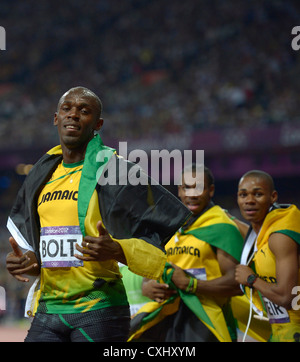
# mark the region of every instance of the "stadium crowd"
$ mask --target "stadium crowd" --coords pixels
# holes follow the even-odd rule
[[[107,0],[95,1],[89,0],[67,1],[62,7],[59,1],[39,2],[29,1],[2,2],[0,24],[5,27],[7,35],[7,49],[5,55],[0,57],[0,147],[5,148],[16,144],[27,147],[34,143],[53,144],[56,134],[48,115],[52,113],[61,92],[74,85],[83,85],[95,90],[103,98],[106,123],[102,134],[108,139],[139,139],[145,135],[153,138],[162,133],[179,134],[183,132],[190,134],[198,129],[229,127],[252,127],[256,125],[299,120],[297,109],[299,95],[296,75],[299,71],[298,53],[291,49],[291,31],[299,16],[299,6],[296,1],[219,1],[189,0],[185,2],[174,0],[133,0],[129,1]]]

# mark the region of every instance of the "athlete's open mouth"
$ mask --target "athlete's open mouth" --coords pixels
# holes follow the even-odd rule
[[[245,209],[244,212],[248,215],[252,215],[256,213],[257,211],[257,209]]]
[[[75,131],[80,130],[80,126],[75,124],[72,124],[68,125],[63,126],[68,130],[77,130]]]
[[[199,208],[199,204],[191,203],[186,203],[186,206],[192,211],[193,211]]]

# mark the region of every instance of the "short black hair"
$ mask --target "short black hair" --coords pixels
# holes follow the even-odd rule
[[[83,94],[92,96],[95,99],[98,104],[99,110],[99,119],[100,117],[103,109],[103,105],[101,100],[100,99],[94,92],[87,88],[82,86],[77,86],[72,88],[71,88],[61,96],[60,100],[59,98],[58,107],[57,107],[59,110],[60,105],[63,101],[64,98],[67,93],[81,91]]]
[[[269,184],[270,190],[271,192],[275,190],[275,186],[274,181],[271,175],[264,171],[260,170],[250,170],[243,175],[240,180],[241,180],[246,177],[256,177],[260,178],[264,180]]]

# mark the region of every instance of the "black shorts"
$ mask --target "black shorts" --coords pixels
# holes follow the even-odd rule
[[[24,342],[112,342],[126,342],[128,338],[130,323],[130,315],[128,306],[120,306],[116,307],[111,307],[83,313],[65,314],[56,314],[36,313],[36,314]]]

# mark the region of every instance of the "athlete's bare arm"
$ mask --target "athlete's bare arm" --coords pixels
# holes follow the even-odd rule
[[[292,288],[298,284],[299,254],[298,245],[289,237],[283,234],[275,233],[269,237],[269,247],[276,259],[276,283],[269,283],[260,278],[257,279],[253,285],[259,291],[272,302],[278,305],[285,307],[286,309],[290,309],[292,300],[294,296],[292,293]],[[236,280],[242,284],[246,284],[247,278],[250,274],[253,274],[253,270],[248,267],[243,265],[239,265],[236,270]]]

